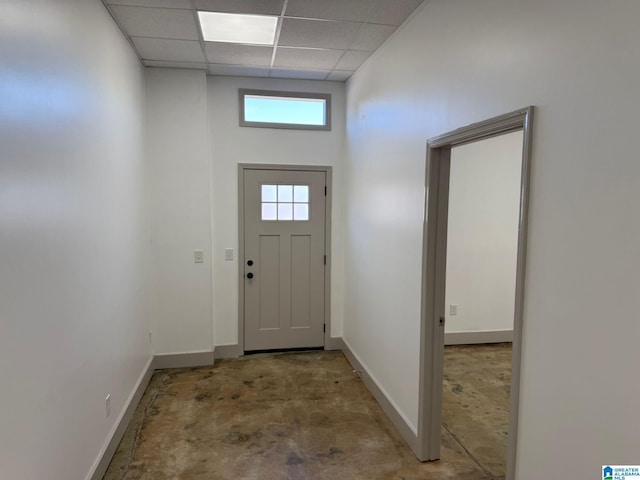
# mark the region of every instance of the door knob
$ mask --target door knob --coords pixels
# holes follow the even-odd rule
[[[246,275],[248,279],[252,279],[254,276],[254,274],[250,272],[248,273],[246,274],[248,275]]]

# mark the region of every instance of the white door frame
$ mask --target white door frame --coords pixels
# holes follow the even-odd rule
[[[331,236],[332,186],[332,166],[289,165],[267,164],[249,164],[243,163],[238,165],[238,248],[238,343],[240,351],[244,354],[244,303],[245,289],[244,264],[245,258],[244,197],[244,170],[253,170],[313,171],[324,172],[326,176],[325,235],[325,243],[326,265],[324,271],[324,286],[325,290],[324,309],[324,322],[325,326],[324,339],[324,349],[333,349],[330,333],[331,293]]]
[[[523,129],[522,173],[521,177],[514,327],[512,373],[510,401],[510,421],[508,442],[506,480],[513,480],[515,475],[523,317],[525,270],[528,216],[530,164],[534,106],[516,111],[458,129],[446,134],[432,138],[427,142],[425,211],[423,245],[419,396],[418,442],[418,456],[422,461],[439,459],[442,410],[446,261],[449,189],[450,155],[452,147]]]

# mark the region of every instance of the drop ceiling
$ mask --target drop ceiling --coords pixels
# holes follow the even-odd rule
[[[228,75],[346,81],[424,0],[102,0],[146,66],[202,69],[213,75]],[[197,10],[279,16],[275,46],[266,46],[211,42],[203,41],[198,21]]]

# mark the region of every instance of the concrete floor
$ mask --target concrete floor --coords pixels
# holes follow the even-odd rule
[[[474,441],[463,427],[457,425],[445,411],[446,427],[442,431],[442,458],[439,462],[419,463],[340,352],[306,352],[249,356],[238,359],[219,361],[212,367],[156,371],[105,476],[105,480],[191,480],[254,479],[267,480],[338,479],[434,479],[487,480],[496,478],[492,454],[484,464],[484,440]],[[472,416],[475,410],[489,426],[488,408],[459,400],[467,387],[464,381],[455,379],[460,370],[448,373],[444,391],[451,390],[460,410]],[[475,393],[473,401],[493,400]],[[471,448],[462,445],[460,441],[468,441]],[[451,404],[445,394],[445,406]]]
[[[501,344],[448,346],[445,349],[443,394],[443,430],[447,431],[489,476],[502,479],[505,475],[506,451],[508,440],[512,348],[510,342]]]

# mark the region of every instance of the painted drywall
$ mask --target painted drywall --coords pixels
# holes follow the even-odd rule
[[[533,146],[529,242],[526,274],[517,479],[532,480],[553,472],[556,477],[585,478],[599,474],[604,463],[637,462],[640,421],[633,399],[640,397],[640,384],[632,380],[633,366],[640,364],[640,324],[637,320],[637,293],[640,289],[639,232],[636,207],[640,201],[640,164],[637,160],[637,119],[640,36],[640,3],[629,0],[508,1],[431,0],[352,78],[347,87],[346,280],[345,338],[414,426],[417,422],[420,307],[420,265],[424,193],[425,139],[531,104],[537,106]]]
[[[333,204],[331,330],[332,336],[340,336],[342,327],[343,212],[342,207],[342,159],[344,144],[344,85],[340,83],[223,77],[206,77],[204,72],[189,70],[148,68],[146,72],[150,219],[153,263],[153,291],[154,305],[151,324],[154,354],[165,354],[211,351],[215,345],[232,345],[238,343],[238,311],[237,264],[238,246],[237,167],[239,163],[268,163],[314,165],[329,165],[333,167]],[[238,87],[292,91],[315,91],[332,94],[332,132],[321,132],[250,128],[241,128],[238,124]],[[193,250],[204,250],[204,263],[195,265],[193,259]],[[234,259],[226,262],[224,255],[227,248],[234,249]]]
[[[211,253],[211,204],[207,100],[207,82],[205,72],[193,70],[146,68],[147,107],[147,125],[150,216],[153,263],[153,290],[154,306],[152,318],[152,341],[154,354],[202,352],[213,350]],[[204,263],[194,263],[194,250],[203,250]]]
[[[515,296],[515,291],[523,137],[522,130],[456,147],[451,150],[447,237],[445,333],[474,332],[486,332],[485,340],[490,341],[492,332],[513,331]],[[458,315],[451,315],[450,305],[456,305]]]
[[[299,165],[327,165],[333,167],[331,324],[329,328],[332,336],[340,336],[342,331],[343,293],[342,269],[343,265],[343,169],[342,162],[344,145],[345,117],[344,83],[224,77],[209,77],[209,95],[212,173],[214,312],[215,345],[232,345],[238,342],[238,167],[239,163],[257,163]],[[332,131],[311,131],[239,127],[238,92],[239,88],[328,93],[332,95]],[[225,248],[232,248],[235,254],[233,261],[224,261]]]
[[[57,0],[5,0],[0,3],[0,381],[0,479],[63,480],[88,478],[151,355],[147,337],[148,325],[148,227],[146,217],[144,150],[144,87],[143,68],[102,4],[97,1]],[[107,419],[105,397],[111,393],[111,415]]]

